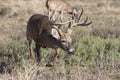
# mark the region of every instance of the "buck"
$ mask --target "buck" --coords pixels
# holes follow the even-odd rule
[[[67,27],[66,32],[63,32],[59,29],[55,27],[53,26],[55,25],[59,25],[59,26],[64,23],[59,24],[54,22],[54,23],[49,20],[48,16],[47,16],[40,14],[35,14],[31,16],[29,20],[27,25],[26,36],[29,43],[30,56],[33,57],[34,57],[33,51],[32,48],[32,40],[34,40],[35,44],[35,52],[37,56],[37,61],[40,61],[41,59],[41,48],[51,48],[55,49],[56,52],[54,56],[53,62],[55,62],[55,60],[59,53],[59,48],[60,48],[69,54],[74,54],[75,49],[73,48],[72,44],[72,40],[71,35],[73,30],[72,29],[73,27],[78,26],[86,26],[91,24],[91,22],[87,23],[86,24],[87,20],[87,19],[82,23],[80,23],[80,18],[83,13],[83,11],[80,15],[78,22],[77,24],[77,22],[74,24],[72,24],[71,20],[69,23],[68,29]],[[58,36],[56,37],[54,36],[56,35],[52,34],[52,30],[54,29],[58,32]]]
[[[34,56],[32,48],[32,40],[34,40],[36,44],[35,51],[37,55],[37,61],[40,61],[41,58],[40,53],[41,47],[44,48],[49,47],[47,48],[52,48],[56,50],[56,55],[55,53],[54,59],[58,56],[59,50],[59,48],[63,49],[65,51],[69,54],[74,54],[74,49],[71,43],[72,41],[70,35],[69,35],[66,33],[64,33],[60,30],[54,27],[53,26],[53,25],[49,20],[47,16],[40,14],[36,14],[32,16],[31,17],[28,22],[27,26],[27,30],[26,33],[27,39],[29,43],[30,56],[34,58]],[[51,30],[52,32],[52,28],[56,29],[59,35],[59,38],[54,37],[54,35],[52,35]]]
[[[63,0],[47,0],[46,3],[46,7],[48,11],[48,15],[50,20],[54,19],[52,20],[54,20],[55,16],[56,15],[57,17],[57,12],[60,16],[61,21],[63,21],[64,16],[62,15],[66,14],[69,14],[73,17],[77,17],[77,10],[70,5],[67,1]],[[53,12],[55,15],[54,16],[52,16]]]

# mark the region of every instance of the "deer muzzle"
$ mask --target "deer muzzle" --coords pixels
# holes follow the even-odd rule
[[[68,54],[72,54],[73,55],[75,51],[75,49],[74,48],[70,48]]]

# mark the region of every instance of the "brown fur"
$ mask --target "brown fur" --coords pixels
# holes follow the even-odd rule
[[[77,16],[77,12],[75,8],[74,8],[65,0],[47,0],[46,3],[46,7],[48,11],[49,18],[50,20],[54,20],[56,17],[60,16],[61,21],[63,22],[64,16],[64,14],[68,14],[73,16]],[[54,17],[53,15],[54,13]],[[59,15],[58,16],[58,14],[59,14]]]
[[[62,12],[60,11],[65,12],[72,12],[72,7],[71,6],[67,1],[63,0],[47,0],[46,3],[46,5],[47,9],[52,10],[56,10],[54,9],[58,8],[57,11]]]
[[[73,49],[71,43],[71,39],[70,35],[66,35],[67,33],[60,34],[60,39],[58,39],[54,37],[53,36],[51,32],[51,31],[53,27],[53,26],[49,20],[47,16],[40,14],[36,14],[32,16],[31,16],[29,20],[27,25],[27,29],[26,33],[27,39],[29,42],[29,47],[31,55],[33,58],[32,50],[32,46],[31,44],[33,39],[35,42],[36,46],[35,51],[37,54],[38,60],[42,59],[40,57],[40,49],[41,47],[45,48],[46,47],[56,49],[56,54],[58,54],[58,48],[60,48],[69,53],[73,53],[74,51],[75,50],[71,51],[70,49]],[[58,32],[60,32],[59,29]],[[64,39],[64,43],[63,41]]]

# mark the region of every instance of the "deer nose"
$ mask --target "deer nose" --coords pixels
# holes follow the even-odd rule
[[[75,49],[73,48],[69,49],[68,55],[69,54],[74,54]]]

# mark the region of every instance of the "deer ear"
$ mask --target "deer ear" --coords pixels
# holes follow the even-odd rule
[[[56,38],[56,39],[60,39],[60,36],[58,32],[55,28],[52,28],[51,32],[52,36]]]

